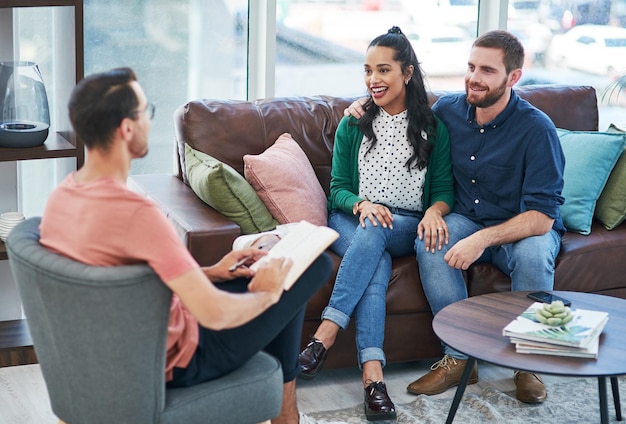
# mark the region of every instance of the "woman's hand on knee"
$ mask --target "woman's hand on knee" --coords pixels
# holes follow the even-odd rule
[[[369,220],[373,226],[378,226],[379,222],[383,228],[388,228],[393,229],[393,215],[389,209],[385,206],[368,201],[364,201],[360,203],[358,211],[360,224],[362,228],[365,228],[365,219]]]
[[[434,253],[435,249],[442,250],[444,244],[449,244],[449,234],[448,227],[443,217],[449,210],[446,204],[444,211],[436,204],[426,210],[424,216],[418,225],[417,234],[419,239],[423,241],[425,246],[425,250]]]

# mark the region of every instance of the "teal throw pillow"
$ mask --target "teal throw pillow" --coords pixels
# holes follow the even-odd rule
[[[241,174],[228,165],[204,153],[185,145],[185,158],[188,182],[193,191],[206,203],[240,226],[242,234],[258,233],[275,229],[277,222],[252,187]]]
[[[557,129],[566,161],[564,173],[564,183],[563,194],[565,201],[561,208],[561,214],[564,224],[568,231],[577,232],[584,235],[590,234],[592,221],[597,201],[604,187],[611,172],[624,148],[626,140],[624,136],[617,133],[572,131]]]
[[[607,182],[597,202],[595,212],[595,216],[603,225],[606,229],[611,230],[620,225],[626,219],[626,148],[621,154],[609,177]],[[607,131],[608,132],[621,134],[626,136],[626,130],[620,128],[612,124]]]

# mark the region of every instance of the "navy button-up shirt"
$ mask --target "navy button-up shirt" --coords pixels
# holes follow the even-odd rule
[[[564,167],[565,161],[555,126],[547,115],[520,97],[512,89],[511,98],[507,106],[493,121],[481,126],[475,121],[475,107],[468,104],[464,93],[441,96],[432,109],[446,125],[450,134],[451,156],[454,177],[456,202],[453,211],[466,216],[476,222],[486,226],[496,225],[528,210],[536,210],[554,219],[553,228],[562,235],[565,231],[558,208],[565,201],[562,196]]]

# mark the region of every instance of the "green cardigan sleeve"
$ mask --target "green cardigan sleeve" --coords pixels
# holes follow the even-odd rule
[[[450,156],[450,143],[448,131],[444,123],[437,117],[436,118],[438,123],[434,145],[434,148],[430,156],[425,181],[424,204],[426,208],[438,201],[444,201],[452,211],[454,204],[454,188],[451,159]]]
[[[357,121],[354,117],[342,117],[335,134],[331,170],[330,193],[328,201],[328,210],[338,209],[351,214],[353,205],[360,200],[364,200],[358,197],[359,188],[358,173],[358,153],[363,136],[356,125]]]

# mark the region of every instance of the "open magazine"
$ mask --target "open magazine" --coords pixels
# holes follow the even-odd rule
[[[295,282],[304,272],[340,235],[334,230],[325,226],[318,226],[305,221],[278,226],[276,230],[263,233],[238,237],[233,244],[233,249],[241,249],[253,246],[256,240],[265,235],[272,234],[277,234],[281,238],[270,248],[268,254],[249,267],[255,271],[263,264],[275,257],[283,257],[292,259],[293,264],[285,279],[284,289],[289,290]]]

